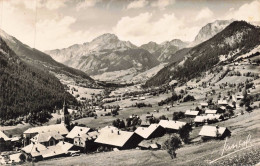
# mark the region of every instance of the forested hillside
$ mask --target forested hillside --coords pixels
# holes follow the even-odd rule
[[[244,21],[235,21],[228,26],[222,31],[210,39],[194,47],[187,52],[185,62],[181,65],[176,66],[176,62],[171,63],[171,64],[159,71],[156,75],[146,82],[145,86],[158,86],[172,79],[176,79],[182,82],[185,82],[195,77],[200,76],[201,73],[210,69],[215,65],[220,62],[220,56],[225,56],[226,60],[231,61],[238,56],[248,52],[252,49],[260,44],[260,28],[252,25]]]
[[[50,116],[50,112],[56,107],[61,108],[64,97],[71,103],[76,103],[75,98],[65,91],[64,87],[59,81],[56,77],[47,72],[46,72],[28,64],[19,58],[7,45],[0,37],[0,120],[0,124],[11,125],[20,121],[23,120],[31,122],[45,122]]]
[[[9,46],[9,48],[15,52],[15,54],[23,60],[31,65],[34,65],[36,68],[54,72],[54,73],[59,74],[64,74],[72,78],[77,79],[82,79],[82,81],[84,81],[87,86],[98,86],[94,84],[94,80],[91,78],[85,73],[79,70],[72,68],[60,63],[55,61],[52,57],[36,49],[30,47],[24,44],[18,40],[14,37],[11,36],[4,32],[4,31],[0,30],[0,37],[1,35],[3,41]]]

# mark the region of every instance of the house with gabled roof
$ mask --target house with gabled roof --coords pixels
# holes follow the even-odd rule
[[[66,138],[68,141],[69,142],[73,143],[75,137],[78,137],[76,136],[87,134],[90,130],[91,132],[91,129],[87,127],[76,126],[67,134]]]
[[[212,138],[217,139],[224,139],[226,137],[231,136],[231,131],[225,127],[214,126],[210,126],[207,125],[203,126],[199,133],[199,134],[202,138],[203,140],[212,139]]]
[[[209,110],[205,110],[205,114],[217,114],[219,112],[216,110],[211,110],[207,109]]]
[[[39,143],[36,144],[32,142],[33,143],[31,143],[28,145],[22,148],[21,151],[24,155],[25,154],[27,159],[34,159],[32,158],[39,160],[42,158],[40,152],[47,149],[45,146]]]
[[[200,104],[202,109],[203,108],[207,108],[208,107],[208,103],[206,102],[202,102]]]
[[[217,101],[218,105],[223,106],[229,105],[228,104],[227,100],[219,100]]]
[[[185,116],[189,117],[193,117],[192,118],[197,116],[198,114],[199,116],[199,111],[190,110],[186,110],[185,115]]]
[[[59,142],[59,143],[53,146],[45,147],[44,145],[37,143],[32,143],[29,145],[28,145],[21,149],[21,152],[26,155],[27,159],[29,158],[37,160],[41,160],[46,159],[63,156],[65,156],[68,154],[69,150],[72,150],[74,146],[75,145],[62,141]]]
[[[12,139],[10,138],[4,133],[5,132],[0,130],[0,138],[2,138],[6,141],[10,141]]]
[[[160,125],[156,124],[152,124],[148,127],[138,127],[134,132],[139,135],[143,138],[145,139],[149,139],[163,136],[165,133],[165,129]]]
[[[101,130],[100,134],[99,135],[95,141],[95,143],[99,144],[99,146],[107,147],[108,148],[113,149],[111,148],[125,149],[129,149],[137,147],[137,146],[143,139],[141,136],[133,132],[123,131],[117,129],[113,130],[114,129],[109,130],[105,129],[107,130]]]
[[[115,130],[120,130],[116,127],[112,126],[107,125],[109,126],[106,126],[98,130],[100,132],[108,131]]]
[[[25,131],[24,131],[23,135],[24,139],[24,146],[25,146],[31,143],[31,140],[30,139],[37,135],[37,134],[46,132],[57,131],[60,135],[65,136],[69,133],[69,132],[64,123],[60,123],[62,124],[58,124],[46,126],[41,126],[30,128]]]
[[[64,137],[56,131],[53,131],[49,132],[45,132],[37,134],[37,135],[30,139],[30,140],[36,144],[38,143],[42,144],[47,147],[48,146],[52,146],[57,144],[58,142],[63,141],[64,141]]]
[[[10,148],[11,146],[10,147],[11,144],[11,138],[8,137],[4,132],[5,131],[0,131],[0,151],[4,151],[12,149]]]
[[[70,150],[72,150],[74,146],[73,145],[73,144],[66,142],[62,141],[57,144],[58,145],[51,146],[46,149],[42,151],[40,151],[40,153],[42,157],[42,159],[48,159],[53,158],[60,157],[68,155]]]
[[[78,146],[78,149],[84,152],[90,151],[94,151],[97,150],[97,145],[94,141],[96,140],[100,133],[97,131],[93,131],[91,132],[79,134],[78,135],[74,137],[73,142],[73,143],[77,148]]]
[[[208,119],[208,117],[204,115],[205,116],[199,115],[201,116],[196,116],[194,120],[196,126],[206,123]]]
[[[184,122],[171,120],[160,120],[159,125],[160,125],[165,128],[167,132],[176,132],[182,127],[186,125],[188,123]]]

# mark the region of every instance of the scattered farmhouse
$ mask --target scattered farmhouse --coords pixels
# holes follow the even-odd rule
[[[217,114],[219,112],[216,110],[205,110],[205,114]]]
[[[198,114],[199,116],[199,111],[186,110],[185,115],[185,116],[189,117],[193,117],[192,118],[197,116]]]
[[[227,100],[218,100],[217,104],[218,102],[218,105],[223,106],[229,105],[228,104]]]
[[[173,81],[169,82],[169,86],[176,86],[178,82],[176,81],[178,80],[171,80]]]
[[[148,127],[138,127],[134,132],[139,135],[143,138],[145,139],[149,139],[163,136],[165,133],[165,129],[160,125],[156,124],[152,124]]]
[[[207,116],[196,116],[194,120],[195,125],[197,126],[205,123],[206,121],[207,123],[207,118],[208,120]]]
[[[159,125],[160,125],[165,128],[167,132],[177,132],[179,129],[187,124],[186,122],[175,121],[171,120],[160,120]]]
[[[231,136],[231,134],[230,130],[225,127],[213,126],[203,126],[199,133],[199,135],[203,138],[201,139],[206,139],[215,138],[222,139],[228,136]]]
[[[208,107],[208,103],[206,102],[202,102],[201,104],[200,102],[201,108],[207,108]]]

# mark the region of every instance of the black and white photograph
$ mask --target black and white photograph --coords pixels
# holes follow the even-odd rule
[[[0,165],[45,166],[260,166],[260,0],[0,0]]]

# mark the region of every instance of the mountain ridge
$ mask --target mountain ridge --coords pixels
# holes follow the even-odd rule
[[[105,72],[124,70],[134,67],[139,71],[143,71],[151,68],[159,64],[159,62],[149,52],[144,49],[138,47],[128,41],[121,41],[115,34],[106,33],[94,39],[90,42],[80,45],[76,45],[77,49],[70,47],[64,49],[58,50],[54,50],[46,51],[46,53],[51,55],[55,59],[66,65],[76,68],[85,72],[90,75],[94,75],[101,74]]]
[[[171,79],[176,79],[182,82],[185,82],[199,75],[203,72],[210,69],[213,66],[221,62],[220,60],[220,56],[224,56],[226,59],[223,61],[231,61],[235,58],[240,55],[248,52],[260,44],[260,38],[259,40],[260,32],[260,28],[252,25],[244,21],[235,21],[229,25],[222,31],[211,38],[190,49],[186,54],[184,60],[175,62],[170,64],[166,67],[161,70],[153,77],[147,81],[145,85],[146,87],[153,86],[157,86],[161,84],[165,83]]]

